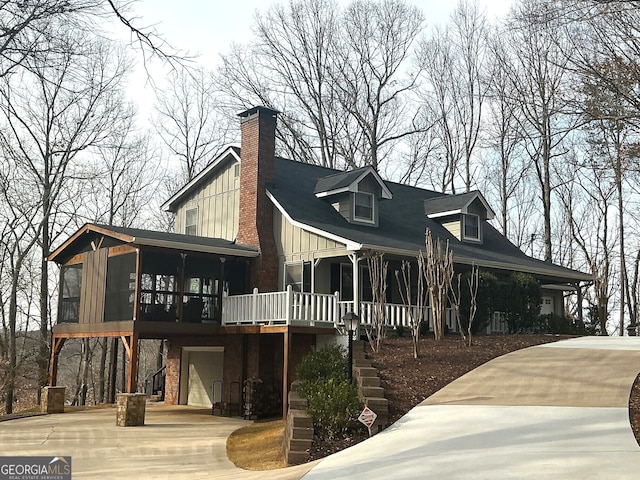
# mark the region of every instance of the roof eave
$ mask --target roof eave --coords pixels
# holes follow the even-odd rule
[[[168,248],[180,250],[195,251],[202,253],[209,253],[232,256],[253,258],[259,256],[259,251],[237,249],[219,246],[196,244],[167,240],[162,240],[139,237],[134,237],[131,244],[135,245]]]

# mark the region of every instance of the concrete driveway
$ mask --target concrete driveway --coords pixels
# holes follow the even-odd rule
[[[183,406],[173,407],[148,403],[144,427],[116,427],[116,407],[16,419],[0,423],[0,447],[3,456],[23,455],[32,456],[72,456],[72,475],[74,479],[209,479],[222,478],[245,479],[275,479],[288,478],[297,479],[310,469],[311,465],[266,472],[250,472],[235,467],[226,457],[226,438],[235,430],[252,422],[237,419],[211,416],[209,410]]]
[[[363,479],[379,478],[390,479],[636,479],[640,473],[640,450],[631,430],[628,418],[628,400],[631,387],[640,368],[640,337],[588,337],[529,348],[500,357],[472,371],[430,397],[387,430],[360,444],[322,460],[305,476],[304,480]]]
[[[25,418],[0,423],[1,455],[72,455],[73,478],[190,479],[288,479],[323,480],[384,478],[389,479],[636,479],[640,470],[640,450],[629,426],[627,405],[630,390],[640,366],[640,337],[589,337],[529,348],[495,359],[465,375],[426,400],[385,431],[360,444],[312,464],[265,472],[249,472],[235,467],[226,457],[226,438],[234,430],[249,423],[242,420],[210,416],[206,410],[149,404],[144,427],[115,427],[115,408]]]

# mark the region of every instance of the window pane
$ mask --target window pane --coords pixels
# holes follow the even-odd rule
[[[464,215],[464,237],[471,239],[479,239],[479,217],[476,215]]]
[[[359,192],[355,194],[355,218],[360,219],[372,221],[373,219],[373,195],[368,193]]]
[[[60,308],[58,322],[61,323],[66,322],[77,323],[79,320],[79,309],[82,275],[82,264],[74,265],[62,267],[62,300],[60,303]]]
[[[191,208],[186,211],[185,217],[185,234],[190,235],[197,235],[197,218],[198,208]]]

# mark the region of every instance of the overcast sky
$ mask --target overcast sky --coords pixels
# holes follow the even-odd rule
[[[250,38],[256,10],[264,11],[277,2],[268,0],[184,0],[180,2],[173,0],[139,0],[132,4],[136,25],[146,26],[153,25],[173,47],[199,55],[197,62],[208,68],[216,68],[220,54],[228,50],[229,45],[233,42],[244,43]],[[408,3],[415,5],[424,11],[428,27],[447,22],[450,14],[457,2],[452,0],[408,0]],[[146,118],[153,97],[149,88],[145,88],[146,75],[140,67],[131,78],[131,96],[141,103],[140,112]],[[486,8],[490,18],[504,15],[514,0],[478,0],[480,4]],[[348,0],[338,0],[341,5],[349,4]],[[156,80],[161,84],[161,79]]]

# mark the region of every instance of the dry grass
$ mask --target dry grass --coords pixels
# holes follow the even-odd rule
[[[282,447],[284,432],[284,420],[273,420],[264,422],[258,422],[234,431],[227,440],[226,448],[228,457],[237,467],[249,470],[269,470],[281,468],[286,466],[284,461]]]

